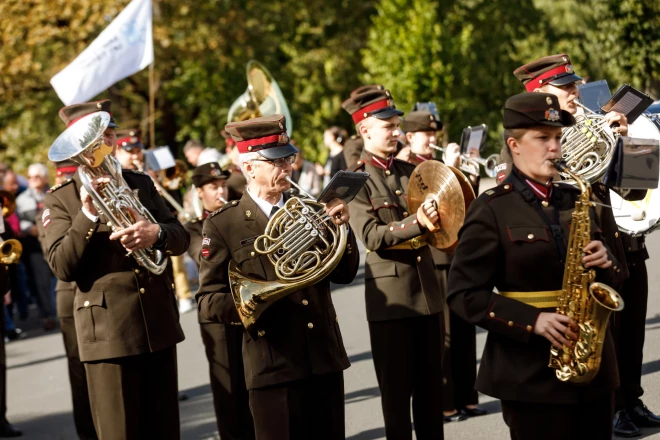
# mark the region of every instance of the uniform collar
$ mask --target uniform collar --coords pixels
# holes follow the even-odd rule
[[[385,159],[377,156],[365,151],[364,158],[365,162],[370,164],[378,168],[385,170],[389,170],[394,162],[394,156],[392,155]]]
[[[280,198],[277,204],[273,205],[266,201],[255,196],[246,188],[247,192],[261,210],[266,216],[268,218],[270,218],[273,206],[276,206],[281,209],[284,205],[284,196],[281,194]]]
[[[515,172],[522,181],[526,183],[538,199],[547,201],[551,197],[553,188],[553,183],[552,179],[550,179],[544,183],[539,182],[526,175],[520,171],[517,167],[513,167],[513,172]]]
[[[211,213],[211,212],[205,209],[204,208],[201,219],[206,219]]]
[[[430,155],[422,155],[415,153],[414,154],[414,160],[418,161],[419,162],[424,162],[432,159],[432,156]]]

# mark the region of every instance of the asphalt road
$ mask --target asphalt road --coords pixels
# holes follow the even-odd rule
[[[31,331],[27,339],[10,343],[7,347],[8,379],[8,419],[25,432],[24,439],[76,439],[71,412],[71,403],[66,362],[61,336],[58,332],[45,333],[38,328]],[[344,340],[352,365],[345,373],[346,437],[353,440],[375,440],[384,438],[384,433],[379,394],[370,351],[364,303],[363,268],[361,268],[354,284],[333,290],[333,298],[338,314]],[[181,402],[181,430],[183,439],[202,439],[217,438],[210,391],[207,365],[195,313],[187,313],[181,320],[187,339],[178,346],[180,390],[186,393],[190,399]],[[646,326],[646,339],[642,385],[646,391],[644,401],[653,410],[660,413],[660,345],[657,338],[660,333],[660,273],[657,269],[660,258],[660,232],[655,232],[647,241],[651,257],[647,263],[650,279],[650,295]],[[508,438],[508,432],[502,419],[499,402],[487,396],[480,396],[480,403],[491,414],[475,419],[445,425],[445,439],[495,440]],[[660,438],[660,430],[644,429],[643,438]],[[478,359],[480,358],[486,334],[481,330],[478,334]]]

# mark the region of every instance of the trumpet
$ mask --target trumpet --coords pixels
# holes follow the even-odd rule
[[[162,197],[179,213],[183,216],[186,221],[191,221],[191,215],[187,212],[184,209],[160,184],[159,182],[148,173],[145,173],[150,176],[156,188]],[[134,159],[133,164],[139,172],[144,172],[143,164],[139,161],[135,160]],[[173,167],[176,168],[177,166]]]
[[[14,239],[5,240],[0,237],[0,265],[5,265],[17,263],[22,253],[22,245],[18,240]],[[14,196],[10,193],[0,189],[0,204],[2,208],[2,219],[6,218],[14,212],[16,205]]]
[[[493,154],[484,159],[479,157],[470,157],[464,154],[461,154],[458,168],[463,171],[471,175],[479,176],[479,166],[482,166],[487,176],[492,178],[497,175],[496,168],[500,159],[498,154]],[[440,147],[434,144],[429,144],[429,147],[438,151],[446,153],[446,148]]]

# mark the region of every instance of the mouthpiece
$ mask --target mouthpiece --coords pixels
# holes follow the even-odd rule
[[[564,171],[568,169],[566,162],[560,159],[556,159],[558,160],[550,160],[550,161],[554,167],[560,171]]]

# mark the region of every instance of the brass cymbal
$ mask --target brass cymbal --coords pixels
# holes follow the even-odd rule
[[[451,169],[458,180],[461,186],[465,203],[465,209],[466,213],[470,204],[475,200],[476,196],[474,190],[470,181],[463,172],[456,168],[451,166],[446,166]],[[458,239],[454,244],[449,247],[441,250],[447,253],[453,254],[458,244]],[[460,225],[464,224],[464,218]]]
[[[465,177],[458,171],[438,161],[430,160],[422,163],[415,168],[410,178],[408,189],[408,198],[409,212],[416,213],[419,207],[427,200],[433,200],[437,203],[441,226],[439,230],[427,233],[426,239],[429,244],[441,250],[452,248],[458,239],[458,233],[464,222],[467,206],[464,185],[470,186]],[[472,192],[472,199],[475,196],[470,187],[468,195]],[[458,178],[456,172],[460,173],[463,179]]]

